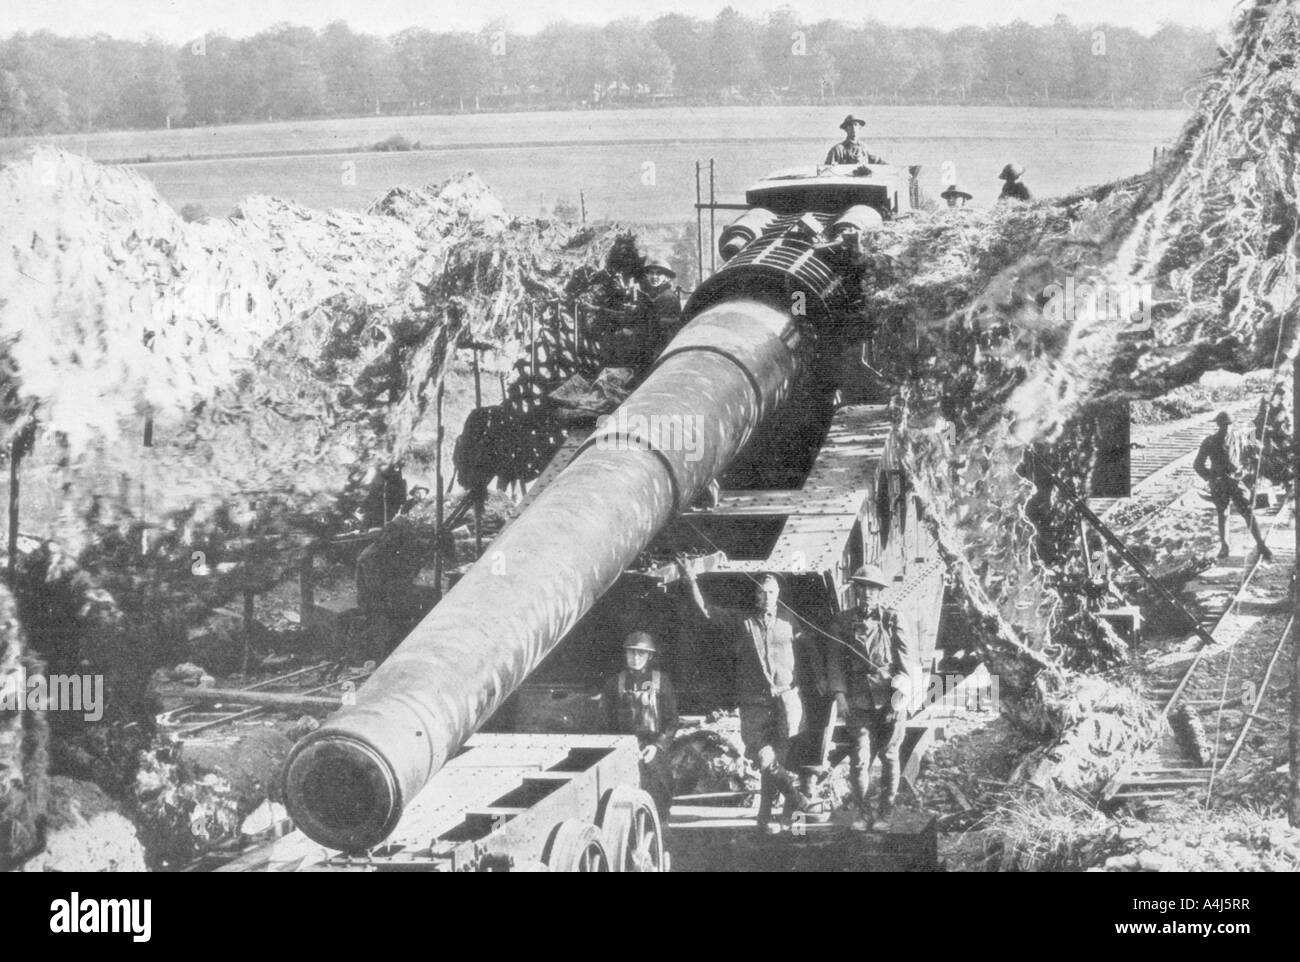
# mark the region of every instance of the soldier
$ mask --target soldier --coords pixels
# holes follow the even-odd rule
[[[946,201],[949,208],[953,208],[964,207],[971,200],[973,195],[965,191],[955,184],[952,184],[944,191],[939,196]]]
[[[1025,173],[1025,169],[1022,165],[1015,163],[1008,163],[998,177],[1004,181],[998,200],[1018,200],[1027,202],[1032,200],[1032,196],[1028,188],[1020,179]]]
[[[623,646],[627,666],[607,683],[602,698],[610,733],[636,734],[641,748],[640,771],[642,785],[654,800],[662,822],[667,823],[673,791],[669,751],[678,725],[676,697],[670,678],[660,670],[648,667],[656,651],[656,645],[651,635],[643,631],[633,631],[627,636]]]
[[[906,709],[913,690],[915,653],[910,640],[895,611],[880,607],[880,593],[889,584],[880,568],[870,563],[859,568],[851,578],[855,606],[837,617],[833,631],[839,642],[831,645],[827,659],[827,683],[850,737],[850,773],[858,814],[851,827],[856,831],[887,830],[900,780],[899,751],[905,732]],[[868,796],[870,767],[875,757],[880,756],[882,786],[877,820],[873,824]]]
[[[1211,500],[1216,510],[1220,544],[1219,559],[1228,557],[1230,550],[1226,537],[1227,510],[1231,504],[1245,519],[1258,547],[1261,559],[1266,562],[1272,561],[1272,554],[1267,547],[1256,523],[1246,490],[1241,480],[1241,440],[1232,427],[1232,416],[1223,410],[1216,416],[1217,432],[1204,439],[1198,451],[1194,464],[1197,474],[1208,482]]]
[[[786,799],[785,814],[788,821],[798,811],[802,816],[814,810],[799,788],[795,777],[784,767],[790,748],[790,740],[805,728],[800,686],[810,680],[817,684],[816,671],[806,665],[800,630],[790,617],[778,611],[780,585],[773,575],[764,576],[756,585],[754,606],[746,609],[731,609],[711,605],[704,599],[693,572],[683,558],[678,561],[697,610],[709,621],[725,629],[733,645],[736,688],[740,714],[741,736],[748,756],[760,769],[761,783],[758,828],[767,834],[780,834],[783,826],[772,818],[772,804],[777,793]]]
[[[857,128],[865,126],[866,122],[850,114],[844,118],[840,126],[845,132],[845,139],[831,148],[825,160],[825,165],[865,164],[881,164],[886,163],[883,159],[869,153],[864,144],[857,139]]]
[[[680,326],[682,309],[679,291],[672,285],[677,275],[664,258],[653,257],[648,259],[638,280],[643,328],[642,334],[646,363],[651,363],[677,332]]]

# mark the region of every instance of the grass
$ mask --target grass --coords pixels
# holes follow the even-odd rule
[[[437,182],[464,168],[479,172],[513,213],[530,216],[562,199],[572,205],[584,193],[589,220],[663,222],[692,216],[695,161],[715,158],[719,197],[735,201],[744,187],[776,168],[818,161],[839,134],[833,124],[856,104],[820,107],[706,108],[403,116],[399,136],[390,116],[62,136],[40,139],[104,161],[149,158],[140,168],[176,208],[195,202],[212,211],[227,211],[249,194],[268,193],[319,208],[362,208],[392,185]],[[893,161],[923,165],[925,189],[938,193],[941,167],[950,160],[978,206],[992,204],[998,189],[997,172],[1011,156],[1028,166],[1030,186],[1041,195],[1056,194],[1148,169],[1153,145],[1172,136],[1184,120],[1183,112],[933,107],[885,107],[872,110],[872,145]],[[0,139],[0,158],[17,156],[37,138]],[[719,228],[730,219],[725,210],[718,219]]]

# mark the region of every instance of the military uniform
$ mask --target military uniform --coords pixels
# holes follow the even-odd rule
[[[870,164],[882,164],[886,161],[870,153],[861,141],[848,139],[833,146],[828,153],[824,164],[829,165]]]
[[[1226,515],[1229,506],[1234,506],[1246,521],[1263,557],[1271,558],[1255,519],[1246,488],[1241,479],[1241,464],[1242,456],[1240,436],[1229,425],[1228,429],[1206,437],[1201,444],[1194,462],[1194,469],[1200,477],[1208,482],[1210,498],[1218,513],[1222,546],[1221,556],[1228,552],[1225,535]],[[1221,418],[1229,418],[1225,413]]]
[[[761,769],[760,824],[770,819],[772,802],[777,791],[785,797],[791,810],[800,804],[797,786],[785,766],[792,738],[804,730],[804,714],[800,688],[814,679],[814,671],[798,647],[802,643],[799,630],[793,620],[778,611],[770,616],[753,608],[733,609],[708,606],[705,614],[711,622],[726,630],[733,644],[736,695],[739,708],[742,741],[748,756]]]
[[[1028,202],[1032,200],[1032,195],[1028,188],[1020,180],[1007,179],[1004,184],[999,196],[999,200],[1018,200]]]
[[[658,287],[642,287],[638,307],[640,366],[647,366],[654,361],[680,329],[682,309],[679,294],[670,282]]]
[[[653,797],[662,821],[667,819],[673,792],[672,776],[669,753],[678,724],[677,702],[671,680],[661,670],[648,668],[641,671],[623,670],[608,681],[602,697],[610,733],[636,735],[641,749],[653,745],[658,750],[650,763],[640,762],[642,787]]]
[[[860,808],[867,806],[870,764],[877,754],[881,758],[882,808],[887,814],[899,786],[899,751],[906,727],[907,707],[915,687],[916,655],[911,639],[894,610],[876,607],[866,610],[854,608],[839,615],[832,630],[841,643],[831,645],[827,658],[827,686],[832,693],[845,695],[849,711],[845,723],[850,739],[850,761],[852,786]]]

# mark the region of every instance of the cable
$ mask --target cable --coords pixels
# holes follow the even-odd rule
[[[866,664],[873,665],[863,653],[858,652],[854,646],[835,635],[830,633],[803,616],[792,608],[786,603],[778,600],[778,607],[783,609],[818,635],[824,638],[834,642],[847,650]],[[725,555],[725,551],[694,525],[688,517],[682,517],[686,522],[699,537],[715,550]],[[740,571],[739,573],[752,582],[756,587],[761,585],[761,581],[748,572]]]

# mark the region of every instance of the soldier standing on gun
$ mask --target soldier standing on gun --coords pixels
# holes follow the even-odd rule
[[[830,147],[824,165],[873,164],[885,164],[883,159],[870,153],[857,136],[857,128],[865,126],[865,121],[848,114],[839,126],[845,133],[845,140]]]
[[[1232,416],[1224,410],[1216,416],[1217,432],[1204,439],[1198,451],[1194,464],[1197,474],[1208,482],[1211,500],[1216,510],[1220,545],[1219,558],[1227,558],[1231,552],[1226,537],[1227,514],[1229,506],[1234,506],[1247,522],[1250,531],[1258,547],[1261,559],[1266,562],[1272,561],[1272,554],[1267,547],[1256,523],[1246,490],[1241,480],[1241,441],[1232,427]]]
[[[784,767],[789,751],[791,738],[803,730],[803,707],[799,688],[811,673],[803,664],[803,652],[796,650],[801,635],[792,618],[778,611],[780,586],[775,576],[767,575],[756,584],[754,607],[746,609],[723,608],[709,604],[703,597],[694,574],[684,559],[677,559],[697,610],[708,620],[726,630],[733,646],[742,740],[747,754],[760,770],[761,784],[758,826],[761,831],[775,835],[782,831],[781,823],[772,819],[772,804],[777,793],[786,798],[785,814],[788,819],[813,808],[800,791],[795,777]]]
[[[893,610],[880,607],[880,593],[888,584],[880,567],[869,564],[858,569],[851,578],[856,606],[837,617],[833,632],[840,642],[831,644],[827,659],[827,683],[850,737],[850,773],[858,814],[851,827],[856,831],[887,830],[900,780],[899,751],[905,732],[906,708],[912,693],[915,654],[909,637]],[[873,824],[869,799],[869,769],[875,757],[880,756],[882,786],[877,820]]]

